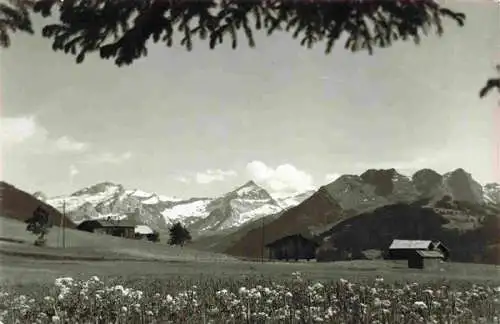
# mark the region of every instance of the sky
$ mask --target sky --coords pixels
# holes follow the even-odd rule
[[[228,44],[211,51],[206,43],[196,42],[191,53],[180,47],[151,46],[148,56],[127,67],[118,68],[113,63],[92,55],[78,66],[71,55],[52,51],[50,41],[37,36],[14,35],[11,48],[0,53],[1,108],[0,123],[2,149],[1,156],[1,179],[29,192],[41,191],[50,196],[66,194],[99,182],[110,181],[132,188],[181,197],[218,196],[252,179],[273,193],[289,193],[318,187],[332,181],[341,174],[359,174],[368,169],[395,168],[407,176],[422,168],[430,168],[443,173],[462,167],[481,183],[500,181],[500,166],[496,158],[500,120],[497,92],[481,100],[477,94],[486,79],[495,75],[495,64],[500,61],[500,7],[489,0],[446,1],[448,6],[468,14],[466,25],[461,29],[452,22],[446,22],[443,38],[431,34],[420,43],[396,43],[388,49],[377,49],[372,57],[365,52],[352,54],[339,43],[331,55],[325,55],[322,44],[313,49],[304,48],[288,34],[279,34],[269,37],[256,33],[257,48],[251,49],[242,40],[237,50],[230,49]],[[36,27],[42,26],[42,19],[36,19]]]

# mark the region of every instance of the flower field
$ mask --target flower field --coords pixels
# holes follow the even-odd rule
[[[296,272],[290,278],[277,282],[263,278],[249,278],[229,280],[209,280],[187,281],[178,280],[162,281],[151,279],[133,281],[126,287],[115,281],[104,282],[95,276],[86,281],[79,281],[69,278],[58,278],[52,287],[40,287],[31,290],[24,295],[4,291],[0,293],[0,321],[5,324],[18,323],[315,323],[500,323],[500,288],[474,284],[450,285],[444,282],[423,284],[413,283],[398,283],[388,284],[381,278],[365,283],[354,283],[343,279],[327,282],[314,282],[304,279],[301,274]]]

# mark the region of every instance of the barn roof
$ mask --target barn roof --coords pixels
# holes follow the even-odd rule
[[[145,225],[139,225],[135,226],[135,232],[136,234],[140,234],[144,235],[153,234],[154,232],[149,226]]]
[[[389,249],[428,249],[434,243],[430,240],[401,240],[395,239],[390,246]]]
[[[91,220],[86,220],[81,222],[78,226],[79,227],[80,227],[86,223],[96,223],[100,225],[102,227],[135,227],[134,223],[128,220],[113,220],[97,219],[93,219]]]
[[[444,256],[440,251],[430,250],[431,251],[423,250],[419,250],[415,252],[420,256],[424,258],[444,258]]]

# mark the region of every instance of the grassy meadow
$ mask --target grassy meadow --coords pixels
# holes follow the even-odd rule
[[[57,231],[53,229],[48,238],[48,247],[33,247],[34,235],[26,232],[24,223],[0,217],[0,323],[289,323],[499,323],[500,295],[500,267],[492,265],[444,263],[434,269],[408,269],[404,262],[390,261],[353,261],[322,263],[310,262],[246,262],[222,255],[142,241],[138,241],[67,230],[65,250],[58,246]]]

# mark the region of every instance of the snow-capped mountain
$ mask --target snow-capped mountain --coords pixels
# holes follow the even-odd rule
[[[294,193],[290,194],[286,193],[285,194],[279,193],[272,193],[271,195],[281,208],[285,210],[295,206],[301,203],[314,194],[316,190],[307,190],[307,191],[300,193]]]
[[[169,198],[152,193],[148,193],[140,190],[127,190],[121,185],[108,182],[104,182],[80,190],[68,196],[54,197],[46,202],[59,210],[65,212],[77,223],[87,219],[106,218],[110,217],[117,219],[128,217],[157,229],[165,228],[168,224],[161,213],[164,210],[180,200],[176,198]]]
[[[319,191],[309,191],[289,195],[271,194],[254,182],[250,181],[232,191],[217,197],[208,197],[184,199],[165,196],[136,189],[126,189],[121,185],[108,182],[100,183],[80,190],[70,195],[46,199],[42,193],[36,195],[60,211],[64,210],[73,221],[77,223],[85,219],[104,218],[110,217],[118,219],[126,217],[159,230],[168,228],[172,223],[179,221],[186,225],[194,235],[215,232],[237,227],[265,216],[275,215],[300,204],[315,195]],[[400,174],[394,169],[379,170],[371,169],[359,175],[343,175],[321,189],[337,204],[345,211],[358,213],[394,203],[411,203],[421,199],[428,198],[435,202],[447,195],[456,200],[468,201],[475,204],[494,203],[500,205],[500,185],[493,183],[482,186],[461,168],[441,175],[431,169],[424,169],[416,172],[410,177]]]
[[[247,222],[266,216],[280,212],[284,209],[299,203],[308,196],[304,194],[298,194],[292,197],[283,197],[280,204],[264,189],[251,180],[242,186],[217,198],[197,198],[183,199],[175,197],[169,197],[136,189],[128,190],[121,185],[108,182],[100,183],[80,190],[68,196],[63,196],[47,199],[47,203],[59,210],[67,213],[69,217],[77,223],[87,219],[100,219],[109,217],[116,219],[131,218],[139,223],[148,225],[156,229],[165,229],[173,223],[179,221],[186,225],[195,235],[210,231],[218,231],[239,226]]]
[[[485,202],[493,204],[500,205],[500,185],[497,183],[487,183],[483,188],[483,198]]]
[[[262,217],[278,213],[282,211],[282,207],[276,202],[266,190],[259,186],[254,181],[250,181],[219,198],[213,200],[207,205],[206,209],[209,213],[207,216],[191,224],[191,228],[200,232],[211,231],[209,232],[218,231],[240,226],[247,222],[258,219]]]

